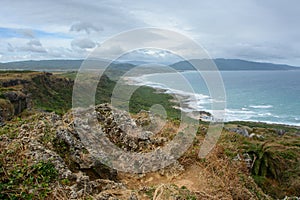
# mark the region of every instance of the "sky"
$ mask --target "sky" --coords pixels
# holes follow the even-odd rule
[[[0,15],[0,62],[25,60],[62,59],[84,59],[95,49],[108,39],[122,32],[139,28],[152,27],[166,29],[178,32],[192,39],[202,46],[212,58],[232,58],[277,63],[281,63],[300,66],[300,0],[245,0],[241,1],[235,0],[187,0],[183,1],[169,0],[136,1],[130,0],[87,0],[83,1],[75,0],[71,1],[63,0],[39,1],[30,0],[22,1],[1,0]],[[132,55],[127,59],[138,60],[147,60],[149,55],[165,62],[173,62],[176,57],[164,51],[153,51],[149,50],[141,50]],[[121,47],[111,47],[116,49]]]

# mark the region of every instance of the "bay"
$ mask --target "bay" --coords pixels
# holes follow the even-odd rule
[[[289,71],[222,71],[220,72],[224,85],[226,97],[226,121],[258,121],[262,122],[288,124],[300,126],[300,70],[291,70]],[[170,93],[197,95],[197,101],[188,102],[192,111],[198,110],[211,111],[212,101],[207,85],[199,72],[191,71],[174,73],[161,73],[146,75],[134,79],[141,84],[165,89]],[[194,94],[186,90],[187,82],[194,91]],[[185,81],[180,81],[180,77]]]

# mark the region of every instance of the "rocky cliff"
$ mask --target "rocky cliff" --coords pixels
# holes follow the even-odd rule
[[[0,120],[2,123],[6,120],[11,119],[11,117],[19,114],[25,110],[30,110],[33,108],[44,110],[48,110],[63,109],[68,110],[71,106],[71,94],[73,83],[74,82],[69,79],[53,75],[52,73],[34,72],[2,72],[0,78],[0,97],[1,101],[0,110]]]

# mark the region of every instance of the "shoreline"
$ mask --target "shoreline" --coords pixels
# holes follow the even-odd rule
[[[210,118],[211,112],[207,109],[196,109],[191,106],[191,102],[189,102],[191,99],[191,95],[187,94],[186,92],[177,90],[175,89],[167,88],[163,88],[162,84],[157,84],[153,82],[147,82],[143,81],[143,77],[145,77],[154,74],[147,74],[138,78],[139,80],[136,79],[136,77],[123,77],[122,80],[123,80],[125,84],[141,86],[146,86],[154,89],[159,93],[172,95],[174,100],[171,100],[180,104],[180,102],[185,106],[183,110],[181,107],[175,108],[180,110],[183,112],[188,113],[187,115],[195,119],[200,119],[205,122],[209,122],[213,120],[207,120],[209,116]],[[300,124],[291,123],[285,122],[278,122],[270,121],[264,120],[266,121],[262,121],[251,119],[238,119],[228,120],[224,119],[223,123],[235,123],[239,122],[256,123],[270,125],[275,125],[288,127],[293,128],[300,129]],[[205,117],[201,119],[201,114],[194,114],[195,112],[204,113],[209,113],[210,115],[202,115],[202,117],[204,116]],[[225,117],[228,112],[227,108],[225,108]],[[198,115],[200,115],[200,118],[197,118]],[[175,98],[174,95],[175,95],[177,96]],[[209,97],[205,97],[206,99]]]

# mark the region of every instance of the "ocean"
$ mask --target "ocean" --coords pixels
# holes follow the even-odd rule
[[[220,71],[224,83],[226,98],[225,121],[257,121],[261,122],[285,124],[300,126],[300,70],[293,70],[289,71]],[[169,93],[176,93],[184,95],[194,95],[186,90],[186,85],[177,77],[183,77],[191,86],[198,100],[188,102],[190,111],[211,111],[212,101],[213,100],[210,96],[208,88],[199,73],[194,71],[185,71],[187,72],[150,74],[134,78],[135,82],[140,85],[147,85],[152,87],[165,89]]]

